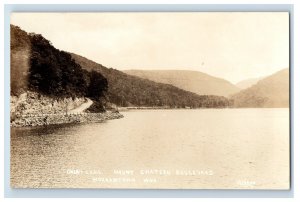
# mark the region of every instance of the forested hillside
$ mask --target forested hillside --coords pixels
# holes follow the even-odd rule
[[[222,96],[206,95],[198,95],[167,84],[163,84],[129,75],[115,69],[105,67],[85,58],[75,54],[71,54],[61,50],[56,49],[51,43],[41,35],[32,33],[28,34],[18,27],[11,25],[11,56],[12,60],[11,75],[11,91],[12,95],[17,95],[28,90],[37,92],[44,95],[59,99],[66,97],[88,97],[96,101],[101,99],[108,103],[112,103],[118,106],[159,106],[175,108],[180,108],[189,107],[193,108],[204,107],[227,107],[231,105],[231,101]],[[93,104],[92,109],[101,109],[101,102]]]
[[[27,90],[36,91],[44,95],[60,98],[67,97],[89,97],[96,100],[103,96],[104,93],[107,89],[107,80],[100,73],[93,71],[87,71],[81,68],[81,66],[74,61],[69,53],[57,49],[46,39],[41,35],[32,33],[28,34],[18,27],[11,25],[11,92],[13,95],[17,95]]]
[[[289,68],[277,72],[259,81],[254,85],[232,96],[232,98],[234,101],[234,106],[237,107],[289,107]]]
[[[28,77],[30,66],[31,43],[29,35],[26,32],[15,26],[11,25],[10,34],[11,39],[10,42],[10,70],[11,90],[11,94],[14,95],[18,95],[24,92],[28,89]]]
[[[191,107],[195,108],[200,107],[227,107],[231,105],[231,101],[226,98],[221,96],[207,95],[198,95],[194,93],[186,91],[168,84],[157,83],[149,80],[140,78],[135,76],[132,76],[112,68],[107,68],[100,64],[98,64],[81,56],[72,53],[72,56],[78,64],[79,64],[85,69],[89,71],[95,71],[100,72],[103,76],[107,78],[108,82],[108,97],[111,102],[116,104],[119,106],[158,106],[181,107]]]

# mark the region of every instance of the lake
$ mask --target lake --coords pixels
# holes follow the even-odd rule
[[[96,188],[148,188],[233,189],[289,189],[289,109],[279,109],[210,109],[154,110],[133,110],[122,112],[124,118],[99,123],[59,125],[25,128],[11,128],[11,187]]]

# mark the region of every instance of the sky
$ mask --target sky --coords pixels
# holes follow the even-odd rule
[[[56,48],[81,55],[105,66],[121,70],[135,69],[150,70],[162,69],[167,70],[191,70],[203,72],[236,83],[244,79],[255,78],[269,75],[289,66],[289,17],[287,12],[173,12],[161,13],[157,12],[111,13],[11,13],[11,23],[26,31],[41,34],[50,41]]]

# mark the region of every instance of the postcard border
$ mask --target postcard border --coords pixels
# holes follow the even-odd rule
[[[294,195],[294,133],[293,129],[294,121],[294,116],[293,112],[294,106],[294,97],[293,93],[294,87],[294,44],[293,46],[294,38],[294,4],[174,4],[170,5],[164,4],[146,4],[142,5],[138,4],[121,4],[115,5],[105,4],[87,4],[83,5],[69,4],[4,4],[4,37],[5,35],[4,64],[4,92],[5,98],[4,102],[5,106],[4,131],[4,155],[4,196],[8,198],[74,198],[121,197],[126,198],[133,197],[138,198],[142,197],[159,198],[171,197],[184,198],[250,198],[267,198],[271,197],[282,198],[292,198]],[[290,22],[290,115],[290,190],[226,190],[184,189],[180,190],[172,189],[12,189],[9,184],[10,174],[10,96],[10,28],[10,13],[13,12],[265,12],[289,12]]]

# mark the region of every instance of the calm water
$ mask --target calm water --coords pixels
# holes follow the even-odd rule
[[[125,118],[101,123],[65,125],[31,128],[11,129],[11,186],[16,187],[81,187],[85,188],[98,187],[104,187],[173,188],[256,188],[260,189],[267,188],[281,189],[289,187],[289,109],[204,109],[202,110],[142,110],[123,112]]]

